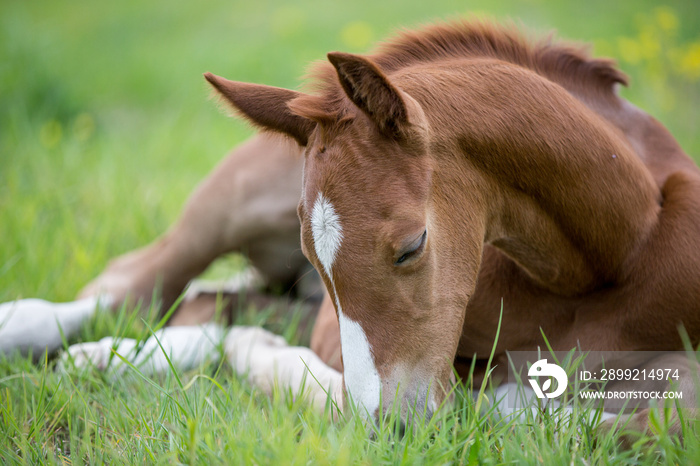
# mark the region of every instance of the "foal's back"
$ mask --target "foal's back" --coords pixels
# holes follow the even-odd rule
[[[498,347],[503,350],[527,350],[543,345],[540,328],[554,348],[567,349],[577,346],[591,350],[677,350],[683,348],[678,330],[681,326],[687,331],[694,345],[700,343],[700,170],[663,125],[652,117],[618,96],[592,92],[564,83],[564,87],[611,125],[617,128],[646,167],[660,190],[661,207],[657,226],[632,260],[625,264],[625,280],[586,295],[571,298],[563,297],[538,287],[522,269],[491,245],[485,248],[476,291],[469,304],[458,354],[487,356],[494,339],[501,299],[504,304],[504,317]]]

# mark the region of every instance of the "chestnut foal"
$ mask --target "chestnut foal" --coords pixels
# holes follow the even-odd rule
[[[371,418],[383,415],[398,392],[404,419],[409,403],[430,414],[443,402],[454,364],[465,359],[489,357],[503,299],[503,324],[495,353],[502,360],[506,350],[533,350],[544,345],[543,332],[555,350],[582,349],[602,351],[682,350],[678,327],[682,324],[695,346],[700,342],[700,172],[662,125],[618,96],[614,88],[627,80],[608,60],[591,59],[578,48],[545,42],[532,45],[511,30],[480,24],[457,22],[402,34],[370,56],[333,53],[316,70],[320,91],[312,94],[227,80],[208,73],[204,75],[227,103],[259,128],[286,134],[304,148],[303,186],[298,207],[303,251],[322,277],[339,321],[345,389]]]
[[[232,153],[192,196],[179,222],[155,244],[115,260],[81,295],[92,298],[65,308],[83,320],[101,293],[115,306],[128,297],[148,299],[159,284],[166,306],[217,256],[230,251],[245,251],[271,283],[290,284],[305,273],[306,261],[298,254],[299,226],[295,211],[298,203],[303,251],[319,272],[327,289],[312,336],[311,349],[288,347],[284,341],[259,329],[234,327],[225,338],[226,355],[238,370],[266,390],[276,383],[300,388],[307,368],[338,401],[345,391],[364,407],[360,412],[376,418],[383,393],[385,410],[399,387],[402,415],[407,418],[409,405],[431,414],[443,400],[453,364],[463,377],[474,355],[478,372],[491,350],[503,300],[503,321],[495,358],[504,368],[506,350],[531,350],[543,345],[542,331],[555,349],[620,350],[680,350],[677,326],[683,325],[695,345],[700,341],[700,196],[700,172],[659,123],[617,96],[614,88],[627,80],[609,61],[592,59],[577,48],[547,42],[531,45],[514,32],[486,25],[458,22],[403,34],[370,56],[329,53],[331,64],[318,67],[321,91],[313,94],[228,81],[210,74],[205,76],[224,98],[258,127],[290,136],[297,144],[259,135]],[[114,341],[75,345],[69,352],[80,362],[105,362]],[[189,340],[208,348],[200,330],[171,327],[160,333],[164,348],[174,348]],[[198,299],[183,304],[173,324],[200,324],[211,318],[213,305],[201,311]],[[322,408],[326,393],[312,387],[312,402]],[[641,427],[646,423],[644,410],[633,420]],[[37,332],[19,332],[14,344]]]

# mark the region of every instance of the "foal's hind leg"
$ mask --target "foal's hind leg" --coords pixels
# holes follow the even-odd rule
[[[149,302],[156,288],[160,294],[165,309],[175,301],[189,281],[200,273],[218,256],[235,251],[246,253],[270,284],[279,284],[283,287],[293,283],[308,263],[299,250],[299,227],[296,211],[301,185],[302,159],[297,153],[299,149],[280,139],[258,135],[235,149],[202,183],[190,197],[179,220],[167,233],[152,244],[111,261],[104,271],[81,291],[80,297],[93,296],[103,293],[110,295],[116,307],[126,300]]]

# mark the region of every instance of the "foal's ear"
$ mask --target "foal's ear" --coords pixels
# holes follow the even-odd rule
[[[264,130],[270,130],[280,132],[292,137],[301,145],[305,146],[311,133],[315,127],[315,123],[310,120],[291,113],[287,105],[288,102],[303,95],[302,93],[287,89],[255,84],[231,81],[208,72],[203,75],[225,101],[252,123]]]
[[[336,70],[341,84],[345,92],[352,102],[371,118],[378,126],[381,132],[389,136],[401,136],[409,124],[406,104],[400,93],[374,63],[362,56],[338,52],[328,53],[328,58]]]

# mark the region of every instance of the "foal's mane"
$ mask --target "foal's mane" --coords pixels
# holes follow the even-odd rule
[[[576,96],[609,99],[615,96],[614,85],[618,83],[627,86],[627,76],[617,69],[614,60],[591,58],[588,46],[554,41],[552,35],[538,41],[528,40],[513,24],[499,25],[473,20],[462,20],[427,26],[416,30],[403,30],[397,36],[382,44],[369,57],[386,75],[413,65],[463,58],[492,58],[518,65],[531,70],[552,81],[561,85]],[[303,98],[294,104],[295,112],[319,121],[336,120],[344,114],[343,94],[334,69],[328,62],[320,62],[313,66],[309,75],[321,95],[313,97],[307,101]]]

